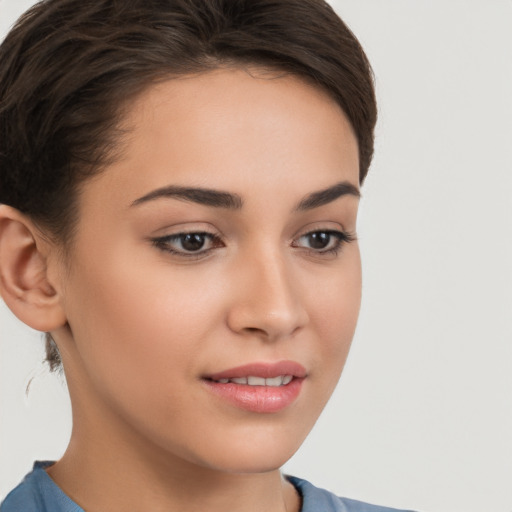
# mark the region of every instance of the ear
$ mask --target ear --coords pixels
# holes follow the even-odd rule
[[[48,255],[50,248],[49,242],[44,241],[32,222],[17,210],[5,205],[0,205],[0,294],[13,313],[23,322],[36,330],[48,332],[66,324],[66,318],[60,302],[60,297],[48,277]]]

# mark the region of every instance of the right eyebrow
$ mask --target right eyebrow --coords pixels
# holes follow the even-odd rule
[[[173,198],[196,203],[211,207],[233,209],[237,210],[242,208],[243,202],[239,195],[222,191],[204,188],[173,186],[169,186],[157,189],[137,199],[131,203],[131,206],[136,206],[154,200],[162,198]]]

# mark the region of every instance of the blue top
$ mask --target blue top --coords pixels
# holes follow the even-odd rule
[[[46,472],[44,468],[54,464],[50,461],[39,461],[34,463],[34,468],[14,490],[10,492],[0,506],[0,512],[84,512],[84,510],[71,500],[56,484]],[[302,512],[401,512],[394,509],[367,504],[362,502],[338,497],[327,491],[316,487],[304,480],[294,477],[287,477],[302,496],[303,500]]]

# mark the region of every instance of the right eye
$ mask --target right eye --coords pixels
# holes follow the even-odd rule
[[[209,253],[212,249],[223,246],[221,239],[215,234],[204,232],[189,232],[187,233],[178,233],[153,239],[152,241],[155,246],[160,249],[180,256],[186,257],[201,256]]]

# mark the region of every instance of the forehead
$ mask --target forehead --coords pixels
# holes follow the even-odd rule
[[[294,76],[256,69],[220,69],[211,72],[173,79],[154,85],[141,94],[129,107],[122,122],[122,130],[125,134],[119,160],[107,168],[101,179],[110,181],[111,199],[119,192],[125,195],[125,202],[130,202],[153,189],[169,184],[191,186],[217,187],[245,194],[244,187],[261,179],[277,187],[293,178],[304,188],[319,189],[346,178],[358,184],[358,159],[357,142],[351,126],[338,104],[320,89]],[[319,182],[319,169],[324,169],[323,184]]]

